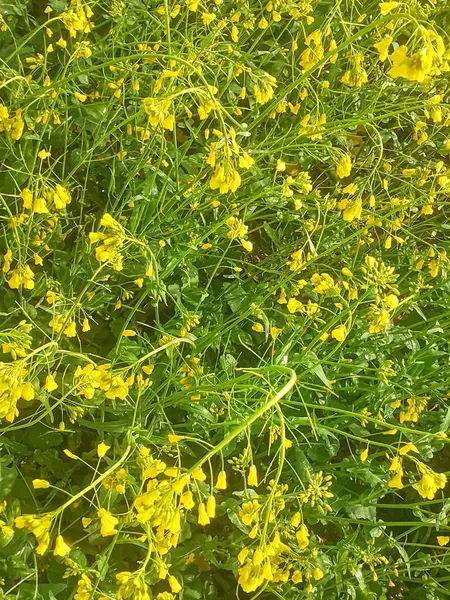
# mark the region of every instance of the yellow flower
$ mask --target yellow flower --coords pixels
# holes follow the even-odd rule
[[[74,337],[77,335],[76,328],[76,323],[73,321],[68,324],[68,325],[64,330],[64,334],[68,337]]]
[[[339,158],[335,163],[336,171],[336,175],[340,178],[344,178],[350,175],[352,167],[352,163],[350,155],[346,154],[342,154]]]
[[[407,454],[412,451],[412,452],[419,453],[419,451],[416,446],[412,443],[406,443],[401,449],[400,447],[399,454],[402,455],[402,456]]]
[[[176,443],[181,440],[185,438],[184,437],[179,435],[173,434],[168,434],[168,439],[169,443]]]
[[[53,198],[53,202],[57,210],[61,210],[65,208],[69,204],[71,203],[71,195],[69,191],[65,188],[59,184],[57,184],[54,191]]]
[[[216,512],[216,501],[214,497],[215,496],[210,495],[207,499],[206,508],[206,512],[209,518],[215,518]]]
[[[89,320],[86,318],[84,318],[82,325],[82,332],[86,332],[90,331],[91,327],[90,328]]]
[[[299,528],[296,533],[296,538],[300,549],[304,549],[308,546],[310,542],[309,537],[309,533],[307,528],[305,524],[301,524]]]
[[[52,522],[51,516],[47,514],[41,515],[27,514],[17,517],[14,521],[15,526],[19,529],[26,528],[34,535],[38,544],[36,548],[36,553],[39,555],[43,555],[46,551],[50,542],[50,535],[49,533]]]
[[[216,484],[216,488],[219,490],[225,490],[227,487],[227,483],[226,472],[224,471],[220,471],[217,478]]]
[[[270,335],[273,340],[274,340],[281,334],[282,330],[282,329],[275,326],[271,326],[269,332],[270,330]]]
[[[355,219],[360,219],[362,214],[362,201],[361,197],[357,197],[355,200],[345,199],[341,200],[338,205],[338,209],[343,210],[343,217],[346,222],[351,222]]]
[[[215,18],[215,14],[213,13],[202,13],[201,18],[204,25],[209,25]]]
[[[122,336],[125,337],[133,337],[137,335],[135,331],[134,330],[126,329],[122,332]]]
[[[63,557],[69,554],[71,550],[71,547],[65,542],[63,537],[62,535],[58,535],[56,539],[53,555]]]
[[[258,479],[257,470],[255,465],[251,465],[249,471],[248,475],[247,480],[248,485],[254,487],[258,486]]]
[[[30,382],[24,381],[27,374],[23,361],[16,362],[4,363],[0,362],[0,419],[4,419],[11,423],[18,414],[17,403],[21,398],[27,401],[34,400],[34,387]]]
[[[251,252],[253,249],[253,244],[250,240],[242,239],[240,241],[243,247],[249,252]]]
[[[228,161],[228,162],[221,164],[220,163],[215,166],[214,174],[211,178],[209,183],[212,190],[218,189],[221,194],[230,192],[228,191],[235,192],[241,183],[241,178],[237,170],[234,169],[233,164]]]
[[[12,253],[10,249],[8,249],[3,258],[3,262],[2,271],[6,273],[7,272],[9,272],[11,263],[12,261]]]
[[[174,126],[174,118],[171,99],[163,99],[148,97],[143,99],[144,109],[145,112],[148,116],[148,121],[152,128],[155,128],[160,125],[166,129],[172,130]]]
[[[172,593],[176,594],[180,592],[182,588],[182,586],[175,577],[171,575],[168,579],[168,582],[171,589]]]
[[[173,491],[178,494],[181,494],[186,486],[188,485],[190,479],[189,475],[185,474],[180,477],[173,482],[171,486]]]
[[[180,501],[183,506],[186,510],[189,510],[193,508],[195,504],[192,492],[189,490],[185,492],[180,496]]]
[[[380,55],[380,61],[383,62],[387,59],[388,55],[388,51],[391,44],[392,44],[393,38],[390,36],[388,36],[379,42],[374,44],[374,46],[378,51]]]
[[[348,331],[345,325],[342,324],[332,330],[331,334],[332,338],[333,338],[340,342],[343,342],[346,338],[348,334]]]
[[[101,458],[105,456],[108,451],[111,447],[105,444],[103,440],[97,447],[97,453],[99,458]]]
[[[389,487],[395,489],[403,489],[402,477],[401,475],[397,473],[392,478],[388,483]]]
[[[252,325],[252,330],[256,332],[260,333],[264,331],[264,327],[263,324],[257,322]]]
[[[392,1],[390,2],[383,2],[379,3],[380,12],[382,16],[386,15],[398,6],[398,2],[396,1]]]
[[[45,489],[50,487],[50,483],[46,480],[42,479],[34,479],[32,482],[33,488],[36,489]]]
[[[361,452],[360,457],[361,462],[363,462],[363,463],[367,460],[369,451],[369,450],[368,446],[366,449]]]
[[[49,157],[52,154],[48,151],[46,151],[43,149],[39,151],[37,155],[41,160],[43,160]]]
[[[22,285],[26,289],[34,289],[34,274],[29,266],[25,265],[24,267],[18,266],[12,271],[9,279],[8,284],[11,289],[19,289]]]
[[[109,536],[113,535],[117,533],[117,529],[115,527],[119,522],[117,518],[103,508],[98,511],[98,517],[100,520],[100,532],[103,537]]]
[[[408,47],[405,45],[401,45],[390,56],[392,62],[392,66],[388,73],[392,78],[402,77],[411,81],[423,82],[425,78],[430,72],[433,66],[433,53],[431,47],[425,47],[408,57]]]
[[[423,497],[432,500],[439,489],[443,489],[447,482],[447,478],[445,474],[441,473],[437,473],[423,463],[419,462],[417,466],[422,475],[422,479],[417,484],[417,492]]]
[[[255,96],[255,100],[257,104],[264,104],[268,102],[273,98],[275,90],[277,86],[276,82],[276,78],[269,74],[265,72],[265,77],[255,84],[253,89]]]
[[[210,519],[207,513],[205,506],[203,502],[200,502],[198,506],[198,523],[201,525],[207,525],[210,523]]]
[[[324,577],[324,574],[322,570],[318,567],[316,567],[313,571],[313,578],[317,581],[318,581]]]
[[[444,546],[448,544],[450,540],[450,537],[448,536],[437,536],[437,539],[439,546]]]
[[[192,476],[194,480],[203,481],[207,480],[206,479],[206,475],[201,468],[201,466],[193,471]]]
[[[89,18],[93,16],[93,11],[87,4],[83,4],[80,0],[76,0],[71,2],[68,9],[61,13],[60,17],[65,27],[69,32],[70,37],[76,37],[77,34],[88,33],[91,31],[91,25]]]

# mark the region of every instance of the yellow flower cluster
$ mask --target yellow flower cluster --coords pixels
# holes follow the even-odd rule
[[[128,472],[122,468],[117,471],[112,475],[110,475],[103,480],[103,487],[108,490],[114,490],[121,494],[125,494],[125,484],[128,477]]]
[[[424,498],[431,500],[433,499],[439,489],[444,489],[447,483],[447,478],[445,474],[435,472],[429,467],[422,462],[418,462],[417,466],[422,476],[421,480],[417,484],[417,492]]]
[[[103,508],[98,511],[98,517],[100,521],[100,534],[104,537],[115,535],[117,531],[116,527],[119,522],[119,520],[110,513],[110,512]]]
[[[0,133],[5,132],[14,140],[19,140],[23,134],[24,126],[24,122],[22,118],[22,109],[18,109],[15,113],[15,117],[11,117],[9,114],[8,108],[4,105],[0,103]]]
[[[34,274],[29,265],[22,266],[18,265],[15,269],[11,271],[9,281],[8,279],[8,284],[11,289],[18,289],[22,286],[26,289],[30,290],[34,288]]]
[[[298,557],[297,565],[293,560],[291,548],[282,541],[278,532],[276,532],[271,542],[261,545],[255,549],[243,547],[237,556],[241,566],[238,570],[239,577],[238,581],[244,591],[249,593],[254,591],[266,582],[279,583],[284,583],[290,580],[295,584],[301,583],[304,579],[309,582],[320,580],[325,576],[316,559],[318,552],[314,550],[303,557]],[[309,544],[306,526],[301,525],[296,535],[301,550],[305,549]],[[306,588],[307,593],[311,591],[313,587],[310,582]]]
[[[254,591],[266,581],[277,582],[285,580],[289,577],[289,569],[285,569],[281,568],[281,563],[283,559],[282,555],[290,553],[290,548],[282,542],[278,533],[275,533],[272,541],[262,547],[259,547],[252,551],[244,547],[240,552],[238,558],[243,566],[238,569],[239,576],[238,581],[244,591],[248,593]]]
[[[227,237],[231,239],[238,239],[242,245],[247,251],[251,252],[253,248],[253,244],[250,240],[244,239],[248,232],[248,228],[243,221],[234,216],[231,216],[227,219],[226,224],[229,229]]]
[[[71,0],[69,8],[60,15],[61,20],[68,31],[71,37],[76,37],[78,34],[89,33],[93,26],[89,19],[93,16],[93,12],[89,5],[82,2],[82,0]]]
[[[151,596],[150,596],[147,584],[145,583],[142,571],[133,572],[125,571],[116,574],[116,580],[119,586],[117,597],[118,600],[126,600],[131,597],[134,600],[150,600]]]
[[[368,76],[366,71],[364,67],[364,55],[359,52],[351,52],[349,55],[349,67],[342,77],[340,81],[350,87],[360,87],[365,84],[368,80]]]
[[[34,399],[35,395],[35,391],[33,385],[30,381],[25,381],[27,371],[23,360],[19,360],[11,363],[4,363],[0,362],[0,419],[4,419],[9,422],[13,422],[18,413],[17,404],[20,399],[30,401]]]
[[[369,312],[367,316],[370,322],[369,325],[369,333],[373,334],[386,331],[391,321],[391,314],[397,307],[399,303],[397,295],[393,294],[388,294],[387,296],[381,297],[377,297],[375,303],[371,304]]]
[[[237,144],[236,139],[236,131],[231,127],[227,135],[217,130],[219,141],[211,143],[209,154],[206,161],[208,165],[214,168],[214,173],[210,180],[210,188],[214,190],[219,188],[219,192],[223,194],[230,191],[235,192],[241,183],[241,177],[237,169],[237,165],[242,169],[250,169],[255,163],[254,159]]]
[[[423,34],[426,40],[425,45],[415,52],[409,55],[408,45],[400,45],[391,55],[392,66],[388,72],[389,75],[394,78],[402,77],[411,81],[423,82],[428,76],[435,76],[448,71],[448,63],[444,60],[445,50],[445,46],[441,37],[431,30],[424,30]]]
[[[21,529],[25,528],[31,532],[35,537],[38,544],[36,548],[36,553],[40,555],[44,554],[48,548],[50,541],[50,530],[52,523],[52,518],[50,514],[38,515],[29,514],[27,515],[22,515],[16,518],[14,522],[16,528]]]
[[[324,500],[332,498],[335,496],[329,491],[329,488],[332,484],[332,477],[328,475],[324,477],[322,470],[313,475],[307,470],[306,474],[308,482],[308,487],[302,492],[299,495],[301,502],[305,504],[309,504],[313,507],[316,506],[320,513],[325,514],[325,511],[332,512],[331,506]]]
[[[102,242],[96,249],[95,254],[97,259],[100,263],[105,262],[110,263],[113,269],[119,271],[123,270],[123,258],[119,251],[123,246],[125,239],[125,230],[110,214],[106,213],[100,220],[100,225],[106,229],[108,233],[98,232],[89,232],[89,239],[91,244]]]
[[[172,101],[169,99],[148,97],[143,99],[145,113],[148,115],[148,122],[154,129],[160,125],[166,129],[173,130],[174,124],[174,117],[172,105]]]
[[[257,104],[265,104],[273,98],[276,86],[276,78],[271,75],[267,73],[263,73],[265,74],[254,84],[253,92],[254,90],[255,100]]]
[[[193,502],[190,492],[182,493],[189,480],[186,475],[179,480],[175,482],[175,490],[169,480],[150,479],[147,484],[147,491],[139,496],[134,501],[133,506],[136,512],[136,518],[139,523],[147,523],[156,529],[154,542],[155,548],[159,555],[164,555],[173,547],[177,546],[182,525],[183,509],[185,505],[192,508]],[[179,495],[181,495],[180,504],[178,504]]]
[[[47,214],[51,212],[49,209],[64,210],[71,201],[71,194],[66,188],[59,184],[56,184],[55,188],[45,185],[38,194],[34,194],[29,188],[25,188],[20,192],[19,196],[23,201],[24,209],[31,210],[37,214]]]
[[[88,399],[93,398],[96,390],[99,389],[105,393],[105,397],[112,400],[116,398],[124,400],[128,394],[129,388],[134,382],[134,376],[132,375],[125,379],[120,375],[109,371],[110,365],[108,364],[97,366],[90,363],[83,367],[77,366],[74,375],[74,385],[77,389],[77,393]]]

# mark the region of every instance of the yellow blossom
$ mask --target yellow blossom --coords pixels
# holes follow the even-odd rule
[[[369,452],[369,448],[368,447],[362,451],[360,455],[360,459],[363,463],[367,460]]]
[[[111,447],[107,445],[102,441],[97,447],[97,454],[99,458],[101,458],[105,456],[105,455]]]
[[[436,540],[437,539],[439,546],[444,546],[448,544],[450,540],[450,537],[448,536],[437,536]]]
[[[136,336],[136,332],[134,330],[126,329],[122,332],[122,336],[125,337],[132,337]]]
[[[180,592],[182,588],[182,586],[179,582],[174,576],[170,575],[168,579],[168,582],[171,589],[172,593],[176,594]]]
[[[117,533],[117,529],[115,528],[118,523],[118,519],[105,509],[101,508],[98,512],[98,517],[100,520],[100,532],[103,537],[114,535]]]
[[[352,168],[352,164],[351,157],[347,154],[342,154],[339,158],[335,163],[336,173],[339,178],[344,178],[349,176]]]
[[[386,15],[398,6],[398,2],[396,1],[392,1],[390,2],[381,2],[379,5],[381,15],[384,16]]]
[[[217,478],[216,484],[216,488],[220,490],[225,490],[227,487],[227,483],[226,472],[224,471],[220,471]]]
[[[50,487],[50,483],[46,480],[42,479],[34,479],[32,482],[33,488],[36,489],[45,489]]]
[[[206,511],[209,518],[214,518],[216,515],[216,501],[214,497],[215,496],[210,495],[207,499],[206,506]]]
[[[56,556],[63,557],[69,554],[71,550],[71,547],[65,542],[63,537],[62,535],[58,535],[56,539],[53,555]]]
[[[210,520],[206,510],[206,508],[203,502],[200,502],[198,506],[198,523],[201,525],[208,525],[210,522]]]
[[[307,527],[303,524],[302,523],[296,533],[296,537],[298,545],[300,549],[304,549],[308,546],[310,542],[309,537],[309,533]]]
[[[417,491],[422,497],[427,499],[432,500],[439,489],[443,489],[447,482],[446,474],[434,472],[430,467],[419,461],[417,464],[419,470],[422,475],[422,479],[417,484]]]
[[[348,331],[345,325],[342,324],[333,329],[331,333],[332,338],[333,338],[340,342],[343,342],[346,338],[348,334]]]
[[[248,475],[247,480],[248,485],[254,487],[258,486],[258,481],[257,470],[255,465],[251,465],[249,471]]]

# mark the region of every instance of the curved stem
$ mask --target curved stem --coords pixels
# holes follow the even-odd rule
[[[275,366],[276,369],[290,374],[290,380],[284,385],[282,389],[273,396],[249,417],[246,419],[239,425],[227,436],[198,461],[186,474],[190,474],[200,467],[206,462],[210,460],[214,455],[227,445],[244,430],[271,408],[277,405],[280,400],[292,389],[296,382],[297,376],[294,370],[288,367],[280,366]],[[257,369],[243,369],[244,371],[251,372],[257,372]]]

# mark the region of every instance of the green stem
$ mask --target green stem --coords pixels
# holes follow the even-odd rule
[[[287,394],[288,394],[295,384],[297,377],[295,371],[289,367],[277,366],[273,366],[278,370],[290,374],[290,380],[284,385],[282,389],[273,396],[249,417],[246,419],[239,425],[227,436],[198,461],[186,474],[191,474],[209,460],[243,431],[246,429],[266,412],[273,407]],[[257,372],[257,369],[243,369],[248,372]]]

